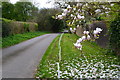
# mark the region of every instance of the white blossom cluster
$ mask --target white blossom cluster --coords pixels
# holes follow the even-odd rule
[[[71,33],[75,33],[76,32],[76,28],[70,28]]]
[[[68,5],[66,9],[63,9],[63,12],[60,14],[55,16],[55,19],[63,19],[67,18],[69,21],[68,20],[67,25],[71,27],[76,28],[72,26],[75,24],[76,26],[76,22],[82,22],[80,21],[85,19],[85,17],[82,13],[82,12],[79,8],[80,4],[78,3],[77,5],[73,5],[73,6]],[[74,30],[74,29],[69,31],[71,31],[73,34]],[[79,23],[77,27],[81,25]],[[79,6],[78,7],[78,5],[79,5]]]
[[[88,34],[91,32],[87,31],[85,31],[83,32],[84,36],[83,36],[76,41],[76,43],[73,43],[76,48],[80,50],[82,50],[82,47],[81,42],[87,40],[91,40],[92,39],[90,35]],[[101,33],[102,29],[97,27],[93,32],[93,33],[95,39],[98,38],[99,35],[97,34]]]
[[[93,31],[94,37],[97,38],[99,33],[103,30],[100,28],[95,28],[97,29]]]
[[[80,15],[77,11],[75,14],[71,14],[71,13],[76,11],[77,9],[78,8],[74,8],[69,5],[68,5],[66,9],[63,9],[63,13],[61,14],[56,16],[56,19],[63,19],[66,15],[70,13],[70,17],[76,19],[84,19],[84,16]],[[77,7],[77,6],[76,5],[76,7]]]

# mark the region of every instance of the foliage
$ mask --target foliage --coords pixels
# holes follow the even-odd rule
[[[116,52],[114,53],[120,56],[120,12],[116,17],[114,21],[111,22],[109,31],[110,39],[110,47],[113,52]]]
[[[39,36],[45,34],[50,33],[48,32],[28,32],[21,34],[17,34],[5,37],[2,38],[2,48],[3,48],[14,45],[26,40]]]
[[[66,18],[66,21],[68,25],[69,26],[74,28],[78,26],[77,25],[81,26],[86,28],[87,27],[94,21],[98,20],[99,21],[104,20],[108,20],[106,21],[114,19],[115,15],[119,12],[120,9],[119,8],[120,2],[104,2],[106,3],[98,2],[78,2],[80,3],[76,2],[67,2],[62,4],[66,4],[64,6],[67,5],[63,11],[62,15],[59,15],[63,17],[61,18]],[[81,17],[84,16],[84,18],[82,19],[78,18]],[[63,5],[61,5],[58,3],[56,3],[60,5],[61,8],[61,6]]]
[[[5,19],[3,18],[1,20],[2,21],[2,37],[4,37],[10,35],[11,29],[10,27],[11,25],[9,25],[11,21],[11,20]],[[9,26],[8,25],[9,25]]]
[[[29,21],[27,20],[31,21],[34,20],[34,19],[36,16],[38,9],[38,8],[34,6],[31,2],[18,2],[14,4],[13,4],[9,2],[2,2],[2,17],[5,18],[13,20],[22,21]]]
[[[20,21],[26,21],[30,19],[31,19],[32,16],[34,11],[38,9],[30,2],[17,2],[15,5],[15,16],[16,14],[15,20]]]
[[[4,18],[0,18],[0,19],[2,22],[2,36],[5,37],[11,35],[22,33],[27,32],[31,32],[38,31],[38,27],[37,23],[29,22],[21,22],[10,20]]]
[[[14,10],[15,6],[11,3],[7,2],[2,2],[2,17],[5,18],[10,19],[14,19],[15,17]]]
[[[29,32],[29,26],[31,25],[24,23],[22,24],[24,24],[24,28],[25,32]]]
[[[63,27],[64,29],[64,24],[62,20],[59,20],[53,19],[51,16],[50,23],[52,23],[52,28],[51,26],[52,32],[58,32],[62,31]]]
[[[37,21],[39,28],[39,30],[44,30],[42,31],[46,30],[47,31],[58,32],[63,28],[62,25],[62,21],[60,20],[51,19],[53,18],[51,17],[60,12],[60,10],[58,9],[54,9],[50,8],[52,9],[41,9],[38,16]]]
[[[120,65],[119,58],[113,55],[104,55],[105,51],[104,49],[99,47],[96,43],[92,42],[86,41],[82,43],[83,47],[83,51],[82,53],[73,46],[73,43],[77,41],[75,40],[79,37],[74,34],[64,34],[61,43],[61,52],[62,50],[61,57],[60,66],[61,76],[60,78],[68,79],[85,78],[101,78],[99,77],[105,78],[112,77],[117,78],[117,71],[120,68],[112,66],[113,65]],[[58,56],[59,56],[58,44],[59,42],[59,35],[51,44],[48,48],[41,61],[38,67],[37,74],[36,72],[36,77],[43,78],[57,78],[57,64],[55,63],[59,62]]]

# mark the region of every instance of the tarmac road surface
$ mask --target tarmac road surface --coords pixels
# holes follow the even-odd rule
[[[31,39],[18,44],[7,48],[4,48],[2,51],[2,78],[33,78],[35,73],[36,68],[37,70],[37,65],[38,65],[43,55],[50,44],[57,35],[60,35],[56,33],[54,34],[47,34]]]

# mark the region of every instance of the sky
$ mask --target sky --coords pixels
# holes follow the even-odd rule
[[[38,5],[35,5],[39,8],[51,8],[55,6],[53,6],[54,0],[29,0],[35,3],[36,4]],[[10,2],[14,4],[18,1],[20,0],[10,0]],[[51,3],[48,3],[49,2]]]

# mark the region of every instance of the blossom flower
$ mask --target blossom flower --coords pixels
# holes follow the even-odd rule
[[[86,36],[82,36],[82,40],[85,40],[86,38]]]
[[[72,31],[72,28],[70,28],[70,31]]]
[[[102,29],[97,27],[96,30],[96,31],[101,32],[102,30]]]
[[[70,25],[71,23],[72,22],[67,23]]]
[[[73,8],[74,12],[76,9],[77,8]]]
[[[82,45],[79,43],[75,43],[74,46],[80,50],[82,50]]]
[[[101,32],[102,30],[102,29],[97,27],[96,30],[93,31],[93,34],[97,34]]]
[[[95,35],[99,33],[97,30],[94,30],[93,33]]]
[[[65,8],[63,12],[65,13],[68,13],[68,10],[66,9]]]
[[[87,36],[89,33],[89,31],[86,31]]]
[[[76,3],[78,4],[75,6],[79,7],[80,5],[80,3]]]
[[[66,16],[66,14],[64,13],[62,13],[62,16]]]
[[[79,43],[83,41],[82,38],[79,38],[77,41],[77,43]]]
[[[84,16],[81,16],[81,19],[84,19]]]
[[[87,34],[87,40],[90,40],[91,39],[89,34],[88,36]]]
[[[78,19],[84,19],[84,16],[82,16],[78,14],[78,16],[77,14]]]
[[[98,34],[99,33],[103,30],[102,29],[97,27],[96,30],[93,31],[93,34],[96,39]]]
[[[81,17],[78,13],[77,18],[80,19],[81,19]]]
[[[76,28],[74,28],[74,31],[76,31]]]
[[[76,30],[76,28],[72,29],[71,27],[70,30],[73,34]]]
[[[77,25],[77,29],[79,26],[80,25]]]
[[[73,13],[72,15],[71,13],[71,17],[74,17]]]
[[[58,18],[61,19],[63,18],[62,15],[58,15]]]
[[[83,33],[88,35],[89,33],[89,31],[84,31]]]
[[[70,9],[71,9],[71,6],[69,4],[67,8]]]
[[[75,20],[78,18],[75,16],[74,19]]]

